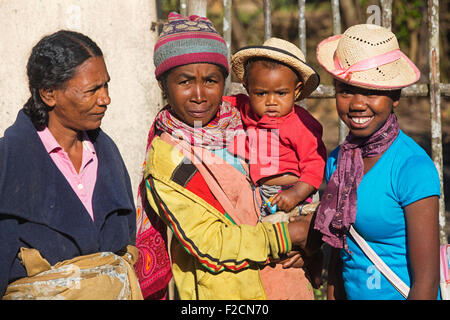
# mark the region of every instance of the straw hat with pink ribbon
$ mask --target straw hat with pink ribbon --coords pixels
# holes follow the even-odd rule
[[[386,28],[370,24],[361,24],[350,27],[342,34],[330,37],[320,42],[317,48],[317,59],[320,65],[337,80],[359,87],[382,90],[393,90],[402,88],[410,85],[418,81],[420,77],[420,72],[411,60],[400,50],[396,36]]]
[[[273,37],[265,41],[263,45],[249,46],[240,49],[233,55],[231,63],[233,72],[241,82],[244,80],[245,66],[248,60],[256,57],[269,58],[273,60],[278,61],[290,67],[300,78],[303,83],[303,88],[299,92],[295,98],[296,101],[301,100],[309,96],[317,87],[320,81],[319,77],[315,70],[305,62],[305,57],[302,51],[297,46],[290,42],[282,39]]]

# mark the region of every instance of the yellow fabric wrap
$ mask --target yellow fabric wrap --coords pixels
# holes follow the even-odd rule
[[[171,253],[172,261],[172,269],[177,289],[181,299],[267,299],[260,275],[260,269],[267,261],[269,257],[276,259],[282,254],[290,251],[292,246],[287,229],[287,223],[280,223],[275,225],[268,223],[259,223],[255,225],[237,225],[207,202],[185,188],[170,179],[174,171],[184,158],[180,152],[157,137],[153,141],[146,163],[145,174],[147,178],[147,197],[150,204],[163,220],[172,230],[177,241],[172,241]],[[279,245],[282,236],[285,241],[283,247]]]

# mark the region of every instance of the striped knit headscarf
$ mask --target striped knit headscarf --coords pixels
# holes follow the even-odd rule
[[[165,24],[159,38],[154,48],[154,64],[156,68],[155,73],[157,80],[165,72],[175,67],[193,63],[211,63],[224,67],[229,74],[229,67],[227,57],[228,50],[225,41],[214,28],[211,22],[206,18],[194,15],[187,17],[182,17],[179,13],[171,12],[168,17],[169,22]]]

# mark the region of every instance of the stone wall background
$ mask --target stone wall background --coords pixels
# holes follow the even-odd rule
[[[155,0],[0,0],[0,137],[4,135],[4,130],[14,122],[18,112],[29,97],[29,93],[26,75],[26,64],[32,48],[43,36],[62,29],[68,29],[81,32],[92,38],[102,50],[111,79],[109,92],[112,100],[102,124],[102,128],[118,145],[131,177],[134,193],[136,194],[141,172],[141,166],[144,159],[147,133],[155,114],[161,107],[162,101],[160,91],[154,78],[153,49],[158,33],[150,30],[151,22],[157,20]]]

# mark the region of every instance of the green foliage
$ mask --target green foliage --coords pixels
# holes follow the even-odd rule
[[[422,15],[425,14],[427,9],[426,4],[423,0],[411,0],[409,1],[393,1],[392,16],[392,20],[393,30],[395,30],[395,33],[400,44],[405,47],[409,45],[410,35],[411,31],[419,28],[422,21]]]
[[[162,19],[166,19],[169,13],[173,11],[179,12],[179,0],[158,0],[159,4],[161,7]]]
[[[272,11],[277,10],[289,11],[290,10],[297,9],[298,7],[298,0],[272,0],[271,3],[271,7]]]
[[[327,294],[326,289],[327,291],[327,286],[326,284],[322,284],[319,289],[313,289],[314,295],[314,300],[327,300]]]
[[[237,17],[241,22],[244,26],[248,26],[256,19],[261,15],[263,11],[262,8],[259,9],[253,12],[242,11],[238,11],[237,13]]]

